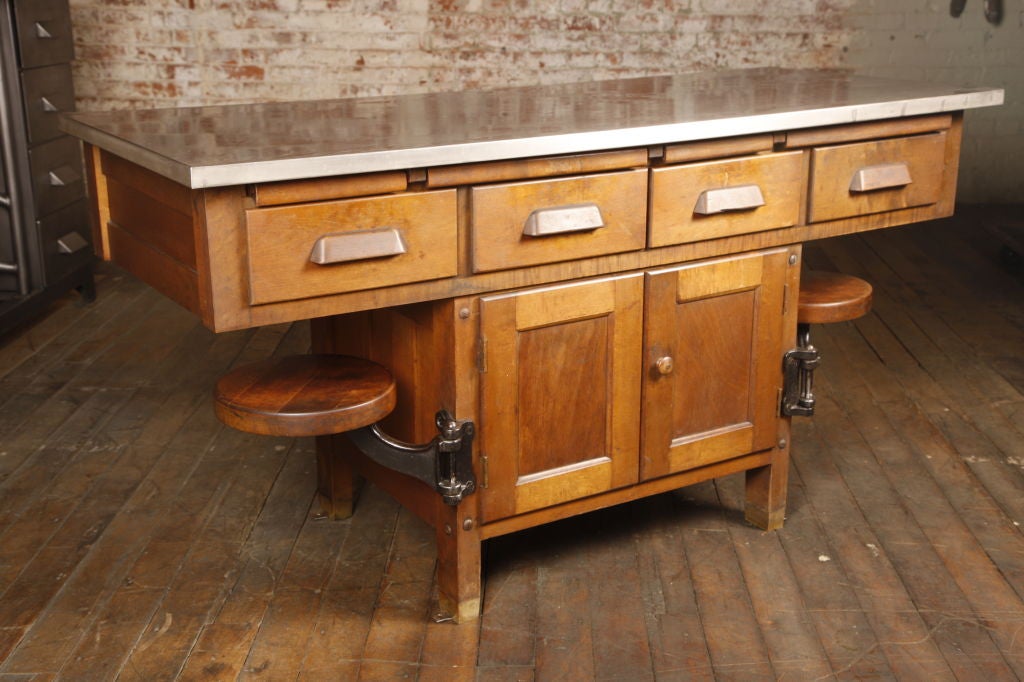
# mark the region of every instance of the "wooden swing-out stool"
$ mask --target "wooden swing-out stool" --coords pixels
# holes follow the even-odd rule
[[[345,434],[357,448],[378,464],[414,477],[434,488],[448,505],[456,505],[475,490],[476,483],[472,468],[472,442],[474,431],[472,422],[457,422],[445,411],[438,412],[436,419],[438,435],[426,445],[405,444],[386,435],[377,423],[393,410],[396,400],[395,380],[387,369],[369,360],[341,355],[295,355],[261,361],[237,368],[219,379],[214,392],[216,414],[225,424],[242,431],[264,435],[302,437]]]
[[[798,304],[797,348],[786,354],[784,364],[786,393],[783,398],[782,410],[784,414],[795,416],[810,416],[814,413],[813,371],[820,363],[820,354],[810,341],[810,325],[840,322],[856,319],[870,311],[872,300],[872,286],[867,282],[854,276],[824,271],[805,271],[801,276]]]

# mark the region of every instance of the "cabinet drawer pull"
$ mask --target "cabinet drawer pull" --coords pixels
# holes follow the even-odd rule
[[[81,236],[78,232],[73,231],[64,235],[57,240],[58,253],[68,255],[73,254],[89,246],[88,241]]]
[[[40,101],[41,107],[44,112],[51,113],[58,112],[59,108],[50,101],[47,97],[43,96],[44,97],[40,97]]]
[[[35,22],[34,26],[37,39],[52,39],[53,35],[49,32],[42,22]]]
[[[310,261],[319,265],[323,265],[406,254],[407,248],[398,228],[383,227],[369,230],[329,234],[320,237],[314,245],[310,257]]]
[[[759,186],[754,184],[704,190],[699,196],[694,209],[694,213],[702,215],[712,215],[724,212],[748,210],[757,208],[766,204]]]
[[[541,237],[551,235],[594,230],[605,226],[599,207],[592,203],[585,203],[538,209],[531,212],[524,224],[523,235],[533,237]]]
[[[908,185],[912,182],[908,165],[904,162],[898,162],[864,167],[856,171],[852,178],[850,185],[850,192],[867,192],[884,189],[900,187]]]
[[[48,175],[49,185],[53,187],[61,187],[73,184],[81,180],[81,176],[68,166],[62,166],[62,167],[49,171]]]
[[[674,369],[674,359],[670,356],[665,356],[658,359],[655,363],[655,370],[662,376],[666,376],[672,373]]]

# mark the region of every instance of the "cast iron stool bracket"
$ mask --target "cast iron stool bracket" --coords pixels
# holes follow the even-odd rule
[[[476,489],[476,481],[472,466],[472,443],[474,435],[474,424],[470,421],[457,422],[446,410],[437,412],[435,419],[438,433],[429,443],[421,445],[409,444],[397,440],[385,434],[377,423],[345,433],[355,446],[377,464],[415,478],[434,488],[442,497],[446,505],[455,506]]]
[[[798,327],[798,347],[787,352],[783,359],[784,382],[782,403],[780,409],[781,413],[786,416],[812,416],[814,412],[815,400],[813,393],[813,373],[820,363],[821,359],[819,351],[810,343],[809,326],[801,323]]]

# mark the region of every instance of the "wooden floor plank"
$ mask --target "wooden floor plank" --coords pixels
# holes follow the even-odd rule
[[[308,512],[309,504],[301,503],[314,495],[313,452],[309,447],[301,448],[292,443],[284,466],[276,478],[256,521],[241,547],[241,566],[224,602],[215,616],[202,628],[202,632],[190,651],[181,675],[182,679],[200,679],[213,673],[235,679],[247,669],[268,670],[276,659],[259,657],[253,647],[253,642],[276,591],[277,585]]]
[[[648,639],[642,579],[637,555],[640,551],[634,530],[647,532],[646,524],[641,525],[640,520],[647,505],[642,503],[629,505],[622,513],[599,513],[594,515],[597,522],[590,545],[584,557],[589,565],[586,574],[591,584],[589,618],[591,626],[594,673],[596,679],[610,679],[654,680],[653,662]],[[632,540],[634,551],[622,551],[630,546]]]
[[[880,415],[865,415],[853,408],[850,417],[858,430],[874,443],[873,452],[880,461],[876,462],[867,457],[851,457],[838,464],[853,493],[862,501],[860,507],[880,542],[874,548],[880,556],[884,555],[902,577],[904,585],[952,670],[959,679],[975,677],[1013,677],[1013,671],[1007,666],[992,638],[996,613],[975,613],[971,597],[965,595],[955,579],[956,568],[948,565],[948,546],[958,539],[942,524],[951,520],[944,514],[942,496],[926,490],[931,484],[928,474],[907,465],[899,466],[885,445],[876,440],[886,427],[878,423]],[[979,547],[973,546],[973,553],[962,557],[984,573],[991,568]],[[899,442],[899,435],[885,432],[889,444]],[[847,393],[847,409],[856,404],[851,391]],[[888,475],[891,485],[898,485],[898,489],[884,483]],[[961,535],[960,542],[970,541]]]
[[[818,558],[821,563],[839,562],[851,584],[889,666],[897,679],[916,679],[951,680],[955,678],[895,569],[885,554],[878,552],[881,542],[863,515],[856,498],[835,461],[868,455],[866,448],[859,447],[855,453],[839,452],[851,448],[850,443],[855,435],[850,429],[843,431],[827,399],[823,399],[815,414],[812,428],[805,430],[805,438],[819,438],[830,447],[819,449],[819,458],[808,466],[798,463],[797,467],[815,514],[829,533],[830,545]]]
[[[831,668],[838,678],[865,679],[890,679],[893,674],[853,587],[853,583],[840,562],[831,561],[833,550],[828,528],[821,524],[808,500],[804,482],[795,469],[790,478],[789,512],[786,524],[779,536],[803,599]],[[796,469],[812,466],[821,452],[819,441],[799,426],[793,430],[795,454],[794,462],[800,462]]]
[[[539,568],[526,538],[543,537],[548,533],[533,531],[495,539],[487,549],[487,580],[481,618],[478,664],[485,669],[500,667],[534,667],[536,652],[535,635],[538,615],[537,592]],[[552,534],[558,530],[546,529]]]
[[[309,680],[340,679],[354,679],[358,673],[374,610],[384,578],[389,552],[390,540],[394,533],[398,518],[398,506],[376,487],[366,486],[358,499],[357,512],[344,522],[349,528],[322,596],[320,608],[314,623],[313,634],[307,645],[302,674]]]
[[[735,548],[727,525],[738,521],[736,510],[727,519],[715,486],[707,483],[691,487],[687,496],[709,509],[701,518],[695,519],[682,532],[686,559],[689,568],[704,635],[716,680],[744,680],[775,679],[767,647],[760,630]]]
[[[552,543],[547,546],[551,549],[538,580],[537,593],[536,672],[540,679],[570,679],[574,676],[584,679],[595,679],[595,666],[592,612],[589,606],[591,590],[595,585],[588,570],[586,552],[580,551],[571,543]]]
[[[410,512],[403,509],[399,515],[397,528],[391,546],[380,594],[362,654],[362,659],[414,668],[418,665],[427,623],[430,617],[431,598],[436,552],[433,530]],[[368,674],[365,664],[360,676]]]
[[[662,495],[645,505],[650,526],[641,543],[640,560],[646,564],[645,579],[648,595],[645,600],[648,604],[648,636],[650,640],[653,669],[657,679],[712,680],[713,672],[710,656],[704,636],[689,566],[686,558],[681,526],[692,520],[694,508],[673,495]]]

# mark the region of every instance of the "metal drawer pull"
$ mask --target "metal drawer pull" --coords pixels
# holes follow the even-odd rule
[[[592,203],[545,208],[534,210],[528,217],[524,224],[523,235],[533,237],[541,237],[560,234],[594,230],[605,226],[599,207]]]
[[[904,162],[899,162],[865,167],[858,170],[853,176],[850,186],[850,192],[868,192],[883,189],[901,187],[912,183],[908,165]]]
[[[88,242],[78,233],[73,231],[64,235],[57,240],[58,252],[62,254],[72,254],[89,246]]]
[[[42,39],[52,39],[53,35],[46,29],[42,22],[35,22],[35,31],[37,38]]]
[[[55,187],[60,187],[69,185],[79,181],[82,177],[69,166],[64,166],[48,172],[50,186]]]
[[[407,248],[399,230],[392,227],[384,227],[369,230],[328,234],[319,238],[314,245],[310,257],[311,262],[322,265],[399,255],[407,252]]]
[[[40,97],[40,101],[42,108],[44,112],[57,112],[59,111],[58,107],[54,105],[51,101],[45,97]]]
[[[9,196],[5,195],[0,195],[0,206],[9,207],[11,206],[11,200]]]
[[[695,213],[702,215],[712,215],[724,212],[755,209],[766,204],[763,195],[758,185],[753,184],[705,190],[699,196],[694,209]]]

